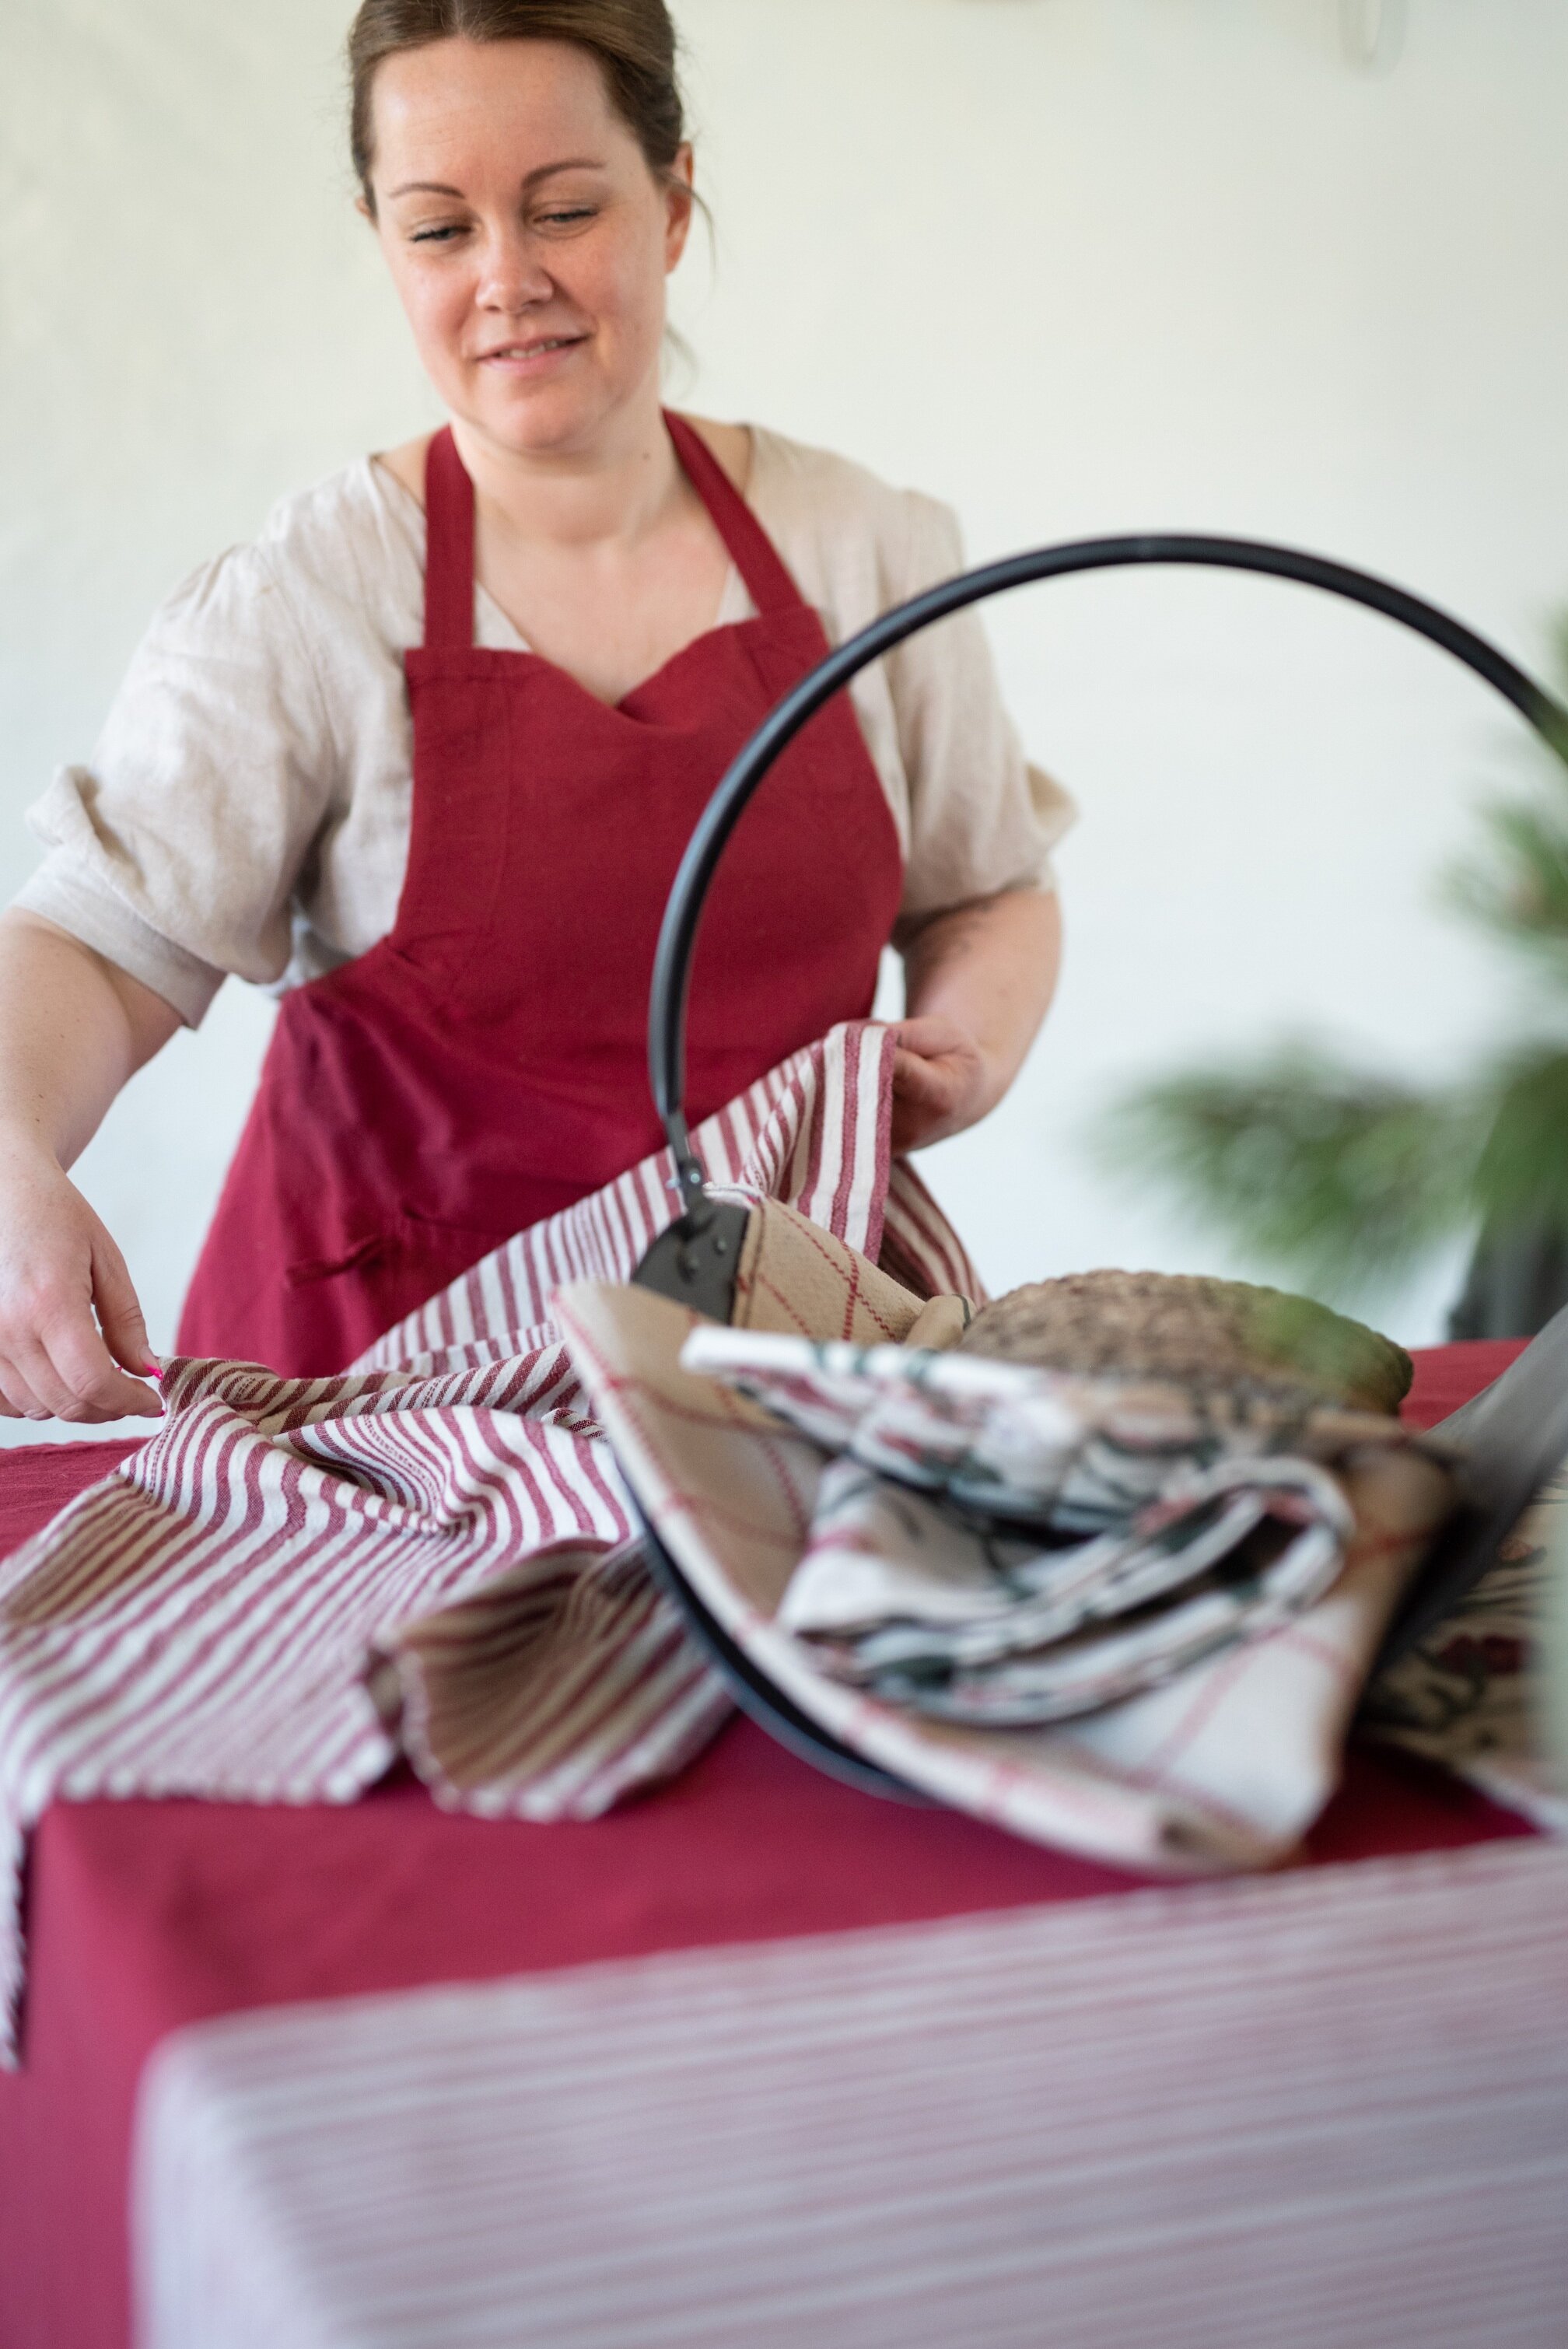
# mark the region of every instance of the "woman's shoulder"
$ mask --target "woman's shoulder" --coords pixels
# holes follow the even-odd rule
[[[418,578],[423,560],[423,514],[420,501],[397,468],[383,458],[366,455],[273,504],[253,551],[282,580],[305,589],[378,601],[389,585],[404,590]]]
[[[871,468],[839,452],[798,440],[769,428],[750,427],[751,474],[748,492],[752,504],[788,561],[829,581],[874,573],[882,599],[898,600],[962,566],[960,526],[950,506],[921,492],[891,483]]]
[[[166,598],[151,624],[152,640],[217,651],[239,630],[258,648],[268,639],[342,627],[395,640],[406,636],[409,607],[417,613],[422,568],[422,518],[416,502],[368,456],[275,501],[255,537],[232,545],[195,568]]]

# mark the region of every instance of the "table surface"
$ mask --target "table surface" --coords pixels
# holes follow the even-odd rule
[[[170,2030],[221,2013],[452,1981],[479,1981],[616,1957],[1022,1907],[1125,1892],[1139,1878],[1023,1842],[951,1811],[879,1801],[829,1781],[738,1720],[680,1780],[601,1822],[540,1826],[445,1814],[404,1774],[350,1807],[269,1808],[189,1802],[57,1805],[35,1837],[28,1892],[30,1964],[25,2075],[0,2082],[0,2341],[6,2349],[121,2349],[128,2334],[125,2171],[137,2084],[149,2053]],[[1370,1748],[1352,1750],[1343,1786],[1311,1837],[1304,1865],[1459,1845],[1529,1830],[1459,1785]],[[130,1447],[71,1445],[15,1451],[0,1461],[0,1555],[9,1550]],[[1491,1381],[1520,1350],[1513,1344],[1449,1347],[1420,1358],[1408,1416],[1429,1424]]]

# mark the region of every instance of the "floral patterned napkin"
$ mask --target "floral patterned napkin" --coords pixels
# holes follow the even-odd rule
[[[1338,1576],[1356,1527],[1348,1502],[1327,1464],[1360,1449],[1411,1441],[1387,1418],[1306,1408],[1258,1389],[1205,1392],[1162,1381],[1073,1376],[979,1357],[884,1346],[870,1349],[728,1329],[696,1329],[681,1361],[748,1396],[828,1453],[804,1552],[778,1611],[779,1624],[809,1640],[824,1671],[934,1718],[1019,1726],[1072,1717],[1154,1686],[1234,1641],[1278,1628],[1323,1597]]]

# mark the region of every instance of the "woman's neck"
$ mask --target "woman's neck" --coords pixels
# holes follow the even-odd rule
[[[685,478],[655,399],[584,449],[521,453],[502,447],[460,420],[453,422],[457,449],[474,484],[477,503],[489,533],[520,550],[531,544],[561,549],[633,548],[658,529],[687,493]]]

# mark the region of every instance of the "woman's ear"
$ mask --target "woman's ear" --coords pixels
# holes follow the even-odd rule
[[[694,153],[689,142],[679,147],[665,180],[666,225],[666,273],[675,269],[682,256],[688,238],[696,202],[694,188]]]
[[[362,193],[356,199],[355,207],[359,215],[373,227],[377,226],[377,216],[371,204]]]

